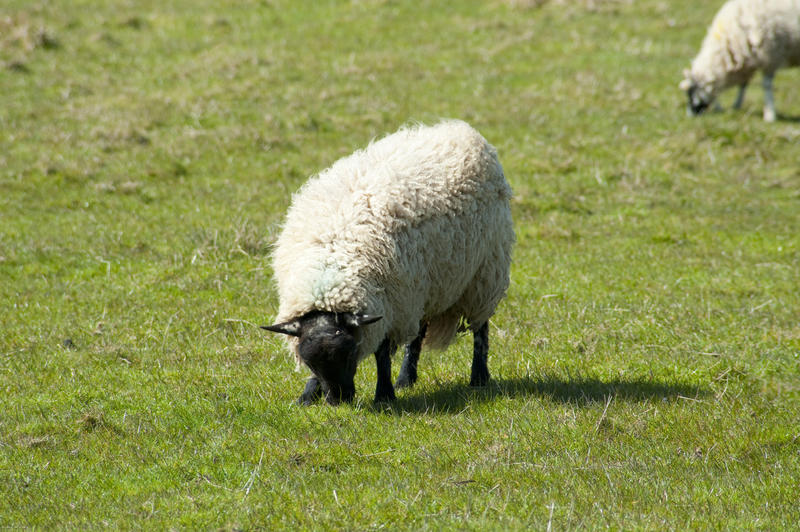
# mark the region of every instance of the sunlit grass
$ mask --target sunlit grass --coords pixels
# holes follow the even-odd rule
[[[761,121],[761,90],[754,85],[743,107],[689,120],[677,85],[717,6],[655,1],[375,2],[116,3],[5,3],[0,16],[0,527],[112,528],[561,529],[790,529],[800,521],[795,484],[800,472],[800,298],[797,287],[800,258],[799,71],[781,71],[774,82],[779,122]],[[357,402],[351,406],[295,407],[305,377],[277,340],[256,328],[272,319],[278,306],[267,256],[292,192],[331,162],[409,121],[433,122],[441,117],[465,118],[495,145],[516,195],[512,204],[518,238],[509,293],[491,324],[490,385],[482,391],[468,388],[470,341],[464,337],[445,353],[422,353],[419,383],[389,407],[373,406],[374,367],[366,360],[357,376]]]

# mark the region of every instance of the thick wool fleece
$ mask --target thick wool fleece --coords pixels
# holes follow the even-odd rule
[[[725,88],[747,82],[756,71],[760,70],[770,77],[780,68],[800,65],[800,0],[729,0],[721,8],[712,21],[699,53],[693,61],[688,77],[714,97]]]
[[[273,267],[280,299],[278,322],[289,321],[313,310],[362,313],[384,316],[382,320],[363,328],[359,349],[359,361],[376,350],[380,342],[387,336],[401,346],[416,337],[421,322],[428,322],[426,344],[433,347],[445,347],[451,341],[462,319],[474,329],[490,318],[508,288],[511,249],[515,240],[509,204],[511,193],[494,148],[474,129],[462,121],[445,121],[431,127],[419,126],[404,128],[339,161],[309,181],[294,196],[273,254]],[[296,337],[286,337],[296,355]]]

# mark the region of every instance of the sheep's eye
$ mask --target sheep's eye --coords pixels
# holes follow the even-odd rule
[[[342,329],[336,328],[334,334],[335,336],[339,336],[343,334],[343,333]]]

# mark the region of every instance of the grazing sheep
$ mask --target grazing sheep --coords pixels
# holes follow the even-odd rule
[[[697,57],[692,61],[691,69],[683,71],[685,79],[680,83],[680,88],[688,93],[688,112],[693,115],[700,114],[713,103],[718,94],[727,87],[739,85],[739,92],[733,107],[738,109],[742,104],[746,87],[753,74],[760,69],[763,73],[764,105],[763,116],[766,121],[774,121],[776,117],[772,87],[774,75],[779,68],[800,66],[800,0],[730,0],[722,6],[714,18]]]
[[[374,352],[377,366],[376,402],[395,399],[390,358],[398,345],[409,343],[397,386],[412,385],[416,379],[416,366],[423,340],[426,346],[444,348],[451,342],[460,326],[468,327],[475,335],[471,385],[484,385],[488,380],[488,321],[508,287],[511,249],[515,240],[509,202],[512,193],[493,148],[477,131],[462,121],[444,121],[434,126],[406,127],[341,160],[306,183],[294,197],[273,254],[273,268],[281,301],[276,324],[263,328],[287,335],[287,342],[299,362],[309,367],[313,374],[298,402],[308,405],[323,395],[329,404],[352,400],[355,394],[354,379],[357,363]]]

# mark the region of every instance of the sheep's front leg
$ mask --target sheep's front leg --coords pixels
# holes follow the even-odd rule
[[[417,367],[422,345],[428,324],[423,324],[420,329],[418,336],[410,343],[406,346],[404,359],[395,385],[398,388],[411,387],[417,380]]]
[[[743,103],[745,95],[746,88],[748,83],[746,82],[739,85],[739,90],[736,99],[733,104],[733,109],[740,109]]]
[[[305,406],[311,405],[312,404],[321,398],[322,394],[321,386],[319,380],[315,377],[310,377],[307,381],[303,392],[298,400],[298,404]]]
[[[375,402],[386,402],[395,400],[395,394],[391,379],[391,357],[396,349],[396,344],[387,337],[380,345],[375,353],[377,376],[376,390],[374,398]]]
[[[488,338],[488,320],[483,325],[473,332],[474,338],[473,360],[472,364],[470,385],[475,387],[480,386],[485,386],[488,382],[490,377],[487,364],[489,343]]]
[[[771,74],[764,73],[762,83],[764,94],[764,100],[763,119],[768,122],[774,122],[776,119],[776,114],[774,105],[773,82],[774,73],[769,73]]]

